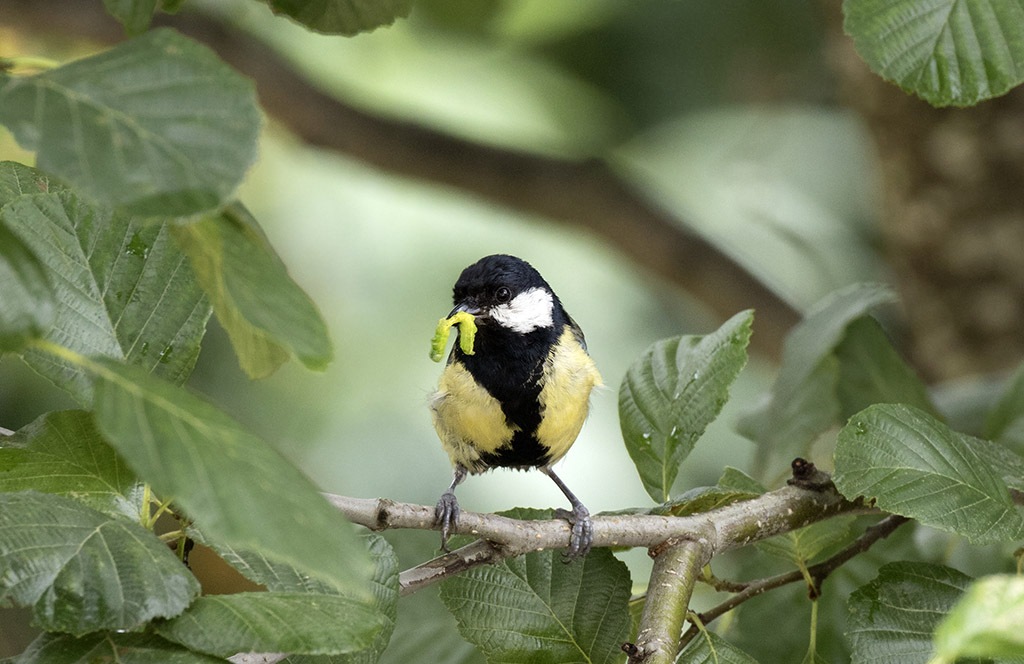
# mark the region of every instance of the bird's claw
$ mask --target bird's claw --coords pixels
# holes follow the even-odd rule
[[[593,529],[589,512],[583,505],[578,505],[571,511],[560,509],[555,510],[554,517],[568,521],[571,526],[569,546],[564,553],[564,563],[570,563],[584,557],[589,553],[593,543]]]
[[[441,526],[441,547],[444,552],[449,553],[448,540],[451,532],[457,525],[460,510],[458,502],[453,492],[452,493],[446,492],[440,498],[435,509],[435,524]]]

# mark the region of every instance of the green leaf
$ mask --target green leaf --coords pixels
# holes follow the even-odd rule
[[[119,358],[180,384],[188,377],[198,356],[210,308],[187,261],[168,234],[166,224],[148,224],[93,206],[70,192],[22,195],[0,209],[0,219],[31,248],[47,269],[58,301],[56,319],[44,338],[81,353]],[[82,404],[91,404],[92,394],[89,379],[77,365],[30,348],[23,357],[35,370],[69,392]]]
[[[723,489],[737,491],[748,492],[756,495],[760,495],[766,492],[766,488],[760,483],[742,471],[730,466],[726,466],[721,477],[717,482],[717,486]]]
[[[139,369],[103,359],[91,367],[95,377],[95,410],[98,427],[131,467],[161,495],[173,498],[211,539],[240,549],[263,553],[277,561],[286,562],[367,603],[372,600],[367,581],[371,573],[371,562],[349,523],[318,493],[311,481],[263,440],[249,433],[227,415],[188,392],[157,379]]]
[[[935,632],[935,653],[942,662],[952,662],[961,657],[1023,657],[1024,651],[1024,577],[1007,575],[993,575],[975,581],[967,589],[965,594],[939,624]]]
[[[68,498],[29,491],[0,494],[0,561],[0,606],[12,604],[33,607],[34,623],[43,629],[79,635],[98,630],[131,629],[154,618],[178,615],[199,593],[199,583],[164,544],[138,524],[109,517]]]
[[[23,147],[37,151],[37,167],[66,179],[103,202],[126,207],[129,212],[146,216],[185,216],[225,204],[255,159],[261,121],[253,84],[232,70],[208,48],[169,29],[157,29],[103,52],[30,77],[0,77],[0,118]]]
[[[855,48],[875,73],[926,100],[934,106],[967,106],[1004,93],[1024,80],[1024,8],[1018,0],[845,0],[842,7],[845,15],[844,29],[853,39]]]
[[[314,31],[329,34],[353,35],[365,31],[392,24],[396,19],[409,16],[414,0],[266,0],[275,13],[287,15]]]
[[[142,508],[143,486],[97,431],[92,415],[83,411],[59,411],[45,414],[10,437],[0,439],[0,492],[17,492],[31,489],[76,499],[94,509],[112,516],[121,516],[138,521]]]
[[[756,660],[746,653],[732,645],[715,633],[705,631],[693,639],[678,655],[675,664],[757,664]]]
[[[628,606],[631,584],[627,567],[606,549],[595,549],[586,557],[571,564],[563,564],[559,550],[533,553],[493,565],[477,567],[445,581],[441,588],[441,599],[457,620],[459,630],[465,639],[480,648],[491,662],[525,663],[588,662],[595,664],[616,662],[622,654],[618,646],[627,639],[630,623]],[[551,510],[515,509],[504,514],[513,518],[550,518]]]
[[[836,391],[839,378],[839,362],[833,353],[851,323],[875,307],[894,299],[893,293],[884,286],[873,284],[858,284],[835,292],[817,304],[786,338],[780,370],[766,403],[742,419],[739,426],[741,433],[757,443],[755,466],[762,469],[765,477],[774,477],[788,471],[791,459],[806,455],[815,438],[839,420],[840,404]]]
[[[124,25],[126,33],[130,35],[137,35],[148,29],[157,8],[158,0],[103,0],[107,12]]]
[[[793,563],[800,567],[807,565],[823,552],[833,551],[849,541],[851,532],[851,527],[856,517],[852,515],[842,515],[758,542],[755,546],[760,550]]]
[[[43,267],[36,256],[15,236],[4,226],[0,224],[0,352],[18,350],[30,339],[39,337],[52,322],[55,309],[54,296]]]
[[[1007,488],[997,474],[973,448],[967,436],[953,431],[921,410],[900,404],[878,404],[856,414],[840,432],[835,453],[835,483],[840,492],[850,498],[862,495],[872,499],[881,509],[913,518],[937,529],[964,535],[977,544],[1011,540],[1020,537],[1024,523],[1012,501]]]
[[[647,349],[630,367],[620,387],[619,398],[620,424],[627,449],[639,473],[645,489],[656,502],[668,501],[679,468],[709,424],[717,417],[728,398],[729,388],[747,361],[746,347],[751,333],[753,311],[745,311],[734,316],[713,333],[705,336],[682,336],[658,341]]]
[[[975,452],[984,459],[999,477],[1011,488],[1024,492],[1024,457],[1008,449],[1003,445],[982,439],[964,436],[964,438]]]
[[[375,568],[372,580],[372,590],[378,615],[383,624],[370,647],[354,653],[328,656],[315,656],[293,655],[285,660],[290,664],[308,663],[331,664],[372,664],[386,648],[395,626],[399,593],[398,582],[398,561],[392,548],[384,538],[376,534],[369,534],[362,537],[367,546]],[[200,540],[213,548],[223,559],[249,579],[265,586],[272,591],[337,594],[333,588],[299,571],[292,566],[272,561],[259,553],[244,552],[213,542],[207,542],[200,536]]]
[[[154,626],[159,635],[194,650],[224,657],[240,652],[283,652],[317,654],[337,654],[369,648],[382,625],[375,611],[361,602],[339,595],[277,592],[245,592],[228,595],[208,595],[195,600],[184,613],[166,622]]]
[[[333,351],[325,323],[316,307],[303,290],[293,281],[252,216],[241,204],[235,203],[221,213],[200,222],[175,228],[174,235],[182,249],[189,255],[201,283],[213,303],[216,316],[230,336],[241,366],[251,378],[260,378],[272,374],[292,353],[309,369],[324,370],[333,357]]]
[[[44,633],[34,640],[25,651],[14,661],[19,664],[223,664],[224,660],[188,650],[152,634],[93,633],[80,638],[68,635]]]
[[[53,180],[44,172],[13,161],[0,161],[0,208],[20,196],[43,193],[50,193],[63,190],[62,186]]]
[[[760,492],[740,491],[724,489],[717,487],[696,487],[685,492],[672,500],[644,511],[648,514],[682,516],[705,512],[737,502],[752,499],[762,494]]]
[[[880,324],[872,317],[861,317],[850,324],[842,340],[834,352],[840,363],[840,377],[836,388],[841,407],[841,417],[845,419],[875,403],[902,403],[916,407],[935,417],[940,417],[931,402],[925,386],[892,346]]]
[[[877,578],[853,592],[847,602],[849,613],[847,636],[853,647],[852,664],[923,664],[928,661],[932,646],[931,638],[933,629],[961,596],[971,579],[957,570],[934,564],[918,562],[893,562],[885,565],[879,569]]]
[[[1014,427],[1019,427],[1024,420],[1024,363],[1022,363],[1010,378],[1003,394],[986,417],[984,431],[984,437],[990,440],[997,440]]]

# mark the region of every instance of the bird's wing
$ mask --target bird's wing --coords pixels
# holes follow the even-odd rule
[[[574,321],[570,315],[566,312],[566,316],[570,328],[576,340],[580,344],[584,351],[587,351],[587,346],[583,332],[579,325]]]

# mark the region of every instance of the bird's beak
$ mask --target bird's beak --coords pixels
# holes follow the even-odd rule
[[[465,301],[460,303],[454,308],[451,311],[447,317],[450,318],[457,313],[461,311],[469,314],[475,317],[480,317],[482,314],[482,309],[474,303],[470,301]]]

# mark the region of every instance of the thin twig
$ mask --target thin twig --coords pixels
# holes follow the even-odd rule
[[[400,595],[405,596],[422,588],[480,565],[497,563],[509,556],[505,551],[487,540],[477,540],[468,545],[404,571],[399,576]]]
[[[823,581],[834,571],[857,555],[866,551],[878,541],[886,537],[910,519],[897,515],[890,515],[866,529],[864,533],[848,547],[826,560],[809,568],[810,577],[815,581],[813,592],[819,592]],[[801,570],[794,571],[746,583],[744,589],[720,604],[698,615],[701,622],[705,625],[750,599],[773,589],[803,580],[805,578]],[[700,630],[693,623],[680,640],[680,649],[686,646]]]

